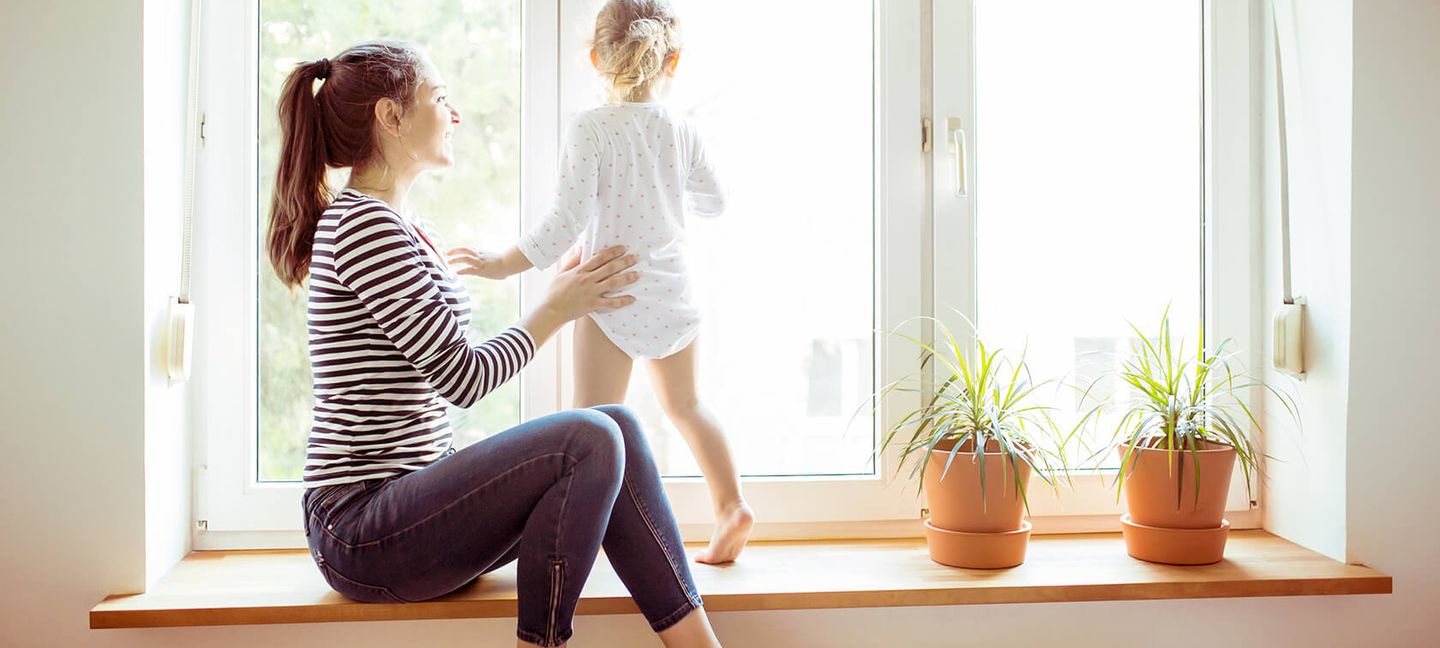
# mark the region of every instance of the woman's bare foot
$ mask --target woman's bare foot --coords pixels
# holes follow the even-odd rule
[[[742,500],[735,504],[717,511],[715,529],[710,542],[706,549],[698,553],[695,558],[697,562],[707,564],[720,564],[734,561],[742,551],[747,541],[754,523],[754,515],[752,509]]]

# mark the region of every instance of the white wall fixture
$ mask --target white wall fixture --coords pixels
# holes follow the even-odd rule
[[[189,380],[193,345],[193,323],[195,310],[190,301],[191,251],[196,159],[203,140],[203,123],[199,108],[199,38],[203,0],[193,0],[189,42],[187,115],[182,240],[181,275],[179,295],[170,300],[168,335],[166,355],[168,378],[172,384]]]
[[[194,305],[188,302],[188,297],[172,297],[169,306],[169,324],[167,331],[166,365],[168,377],[171,384],[188,380],[190,376],[193,344],[193,335]]]
[[[1273,326],[1273,364],[1275,368],[1298,377],[1304,377],[1303,335],[1304,317],[1304,298],[1288,298],[1275,312],[1272,322]]]
[[[1289,42],[1281,38],[1279,2],[1271,2],[1275,40],[1275,57],[1277,85],[1277,110],[1279,145],[1279,167],[1283,300],[1273,317],[1273,365],[1277,369],[1298,377],[1304,376],[1304,324],[1305,300],[1294,296],[1292,292],[1288,145],[1284,64],[1287,43],[1293,46],[1293,30],[1289,32],[1292,38]]]

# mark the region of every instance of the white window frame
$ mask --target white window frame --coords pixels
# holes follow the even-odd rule
[[[254,481],[257,394],[255,321],[258,271],[254,217],[257,207],[256,72],[258,33],[248,26],[258,25],[258,0],[206,5],[202,78],[202,105],[207,121],[195,227],[197,324],[194,424],[196,447],[194,546],[199,549],[303,547],[299,484]],[[947,316],[932,311],[939,295],[966,294],[973,314],[973,292],[956,289],[955,278],[973,283],[973,267],[932,249],[935,241],[974,241],[968,207],[949,198],[944,140],[922,153],[919,124],[930,117],[942,133],[943,116],[958,115],[973,124],[973,104],[956,83],[932,83],[935,78],[955,79],[956,70],[931,67],[933,61],[970,61],[971,0],[875,1],[875,134],[876,330],[887,331],[916,314]],[[1250,13],[1244,0],[1206,0],[1206,122],[1227,124],[1224,138],[1206,128],[1206,239],[1207,319],[1213,340],[1231,336],[1244,348],[1258,349],[1257,292],[1249,280],[1259,268],[1253,254],[1226,255],[1226,264],[1214,263],[1215,250],[1250,250],[1256,210],[1251,197]],[[895,479],[898,447],[878,458],[876,476],[745,479],[744,488],[760,517],[755,538],[850,537],[920,535],[920,501],[911,482]],[[561,26],[594,18],[590,0],[527,0],[524,4],[522,212],[527,223],[550,201],[561,123],[560,58],[574,32]],[[1119,505],[1103,474],[1078,472],[1075,491],[1031,501],[1036,532],[1118,530]],[[568,332],[541,348],[523,374],[522,419],[565,409],[572,392],[563,368],[570,353]],[[687,541],[708,538],[711,505],[703,481],[694,478],[667,479],[665,485]],[[876,335],[876,386],[917,371],[913,347],[900,340]],[[1259,517],[1241,484],[1232,490],[1230,521],[1238,528],[1259,526]],[[920,405],[919,395],[897,394],[882,405],[876,422],[882,426]],[[530,272],[521,276],[522,308],[549,283],[549,274]],[[961,25],[966,37],[933,38],[933,25]],[[970,85],[974,75],[962,70],[963,84]]]

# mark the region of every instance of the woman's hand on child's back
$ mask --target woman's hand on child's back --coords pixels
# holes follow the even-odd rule
[[[606,248],[581,264],[578,251],[563,261],[559,272],[551,283],[546,298],[522,323],[539,345],[563,324],[595,311],[613,310],[627,306],[635,301],[634,296],[610,294],[638,281],[639,271],[628,270],[638,262],[638,256],[626,255],[623,246]]]
[[[639,257],[625,254],[625,247],[615,246],[603,250],[581,264],[581,251],[576,249],[571,256],[563,261],[559,272],[551,284],[546,304],[554,307],[569,321],[594,311],[614,310],[634,303],[635,297],[627,295],[609,295],[640,279],[638,271],[626,271],[637,263]]]

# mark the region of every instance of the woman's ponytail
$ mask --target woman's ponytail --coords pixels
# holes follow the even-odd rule
[[[386,40],[375,40],[355,44],[334,58],[301,63],[294,68],[284,82],[278,102],[281,148],[273,190],[267,238],[268,258],[283,285],[297,288],[307,277],[318,220],[333,198],[326,179],[327,168],[357,168],[377,162],[378,154],[374,106],[384,97],[402,106],[412,106],[421,80],[422,54],[408,42]],[[324,81],[316,90],[315,81]]]
[[[278,109],[281,138],[280,157],[273,189],[267,244],[269,260],[282,283],[292,288],[300,285],[308,274],[311,253],[318,221],[332,197],[326,181],[327,155],[320,108],[313,88],[315,80],[322,80],[328,76],[330,61],[324,59],[298,65],[288,76],[281,92]]]

